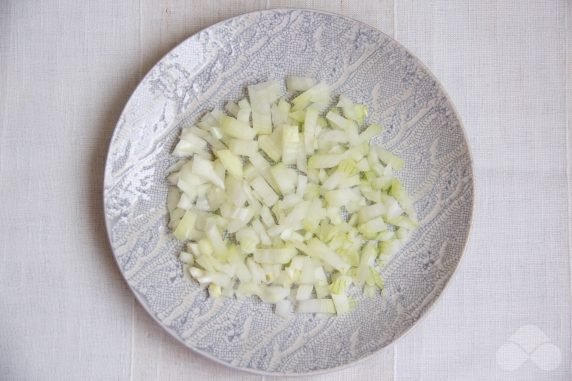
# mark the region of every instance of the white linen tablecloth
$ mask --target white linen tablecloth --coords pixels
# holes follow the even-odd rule
[[[223,19],[253,10],[280,7],[308,7],[336,12],[365,22],[393,36],[428,65],[447,90],[461,115],[473,153],[476,182],[476,206],[470,243],[458,271],[435,307],[409,334],[373,358],[341,372],[299,379],[408,381],[479,380],[571,380],[571,302],[572,56],[572,4],[565,0],[499,1],[389,0],[293,1],[255,0],[227,1],[143,0],[83,2],[67,0],[41,2],[6,0],[0,2],[0,327],[0,380],[262,380],[266,377],[247,374],[218,365],[189,351],[161,330],[133,299],[114,262],[105,232],[102,209],[102,177],[107,146],[120,111],[140,79],[160,57],[192,33]]]

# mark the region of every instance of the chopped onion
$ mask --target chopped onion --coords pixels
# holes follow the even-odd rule
[[[221,150],[216,153],[222,164],[227,171],[237,179],[242,179],[243,173],[242,167],[242,163],[241,159],[229,150]]]
[[[246,140],[238,139],[229,139],[228,144],[230,151],[236,155],[251,156],[258,152],[259,144],[255,141]]]
[[[292,305],[290,301],[288,300],[279,300],[275,305],[275,313],[280,316],[284,318],[289,318],[293,315],[292,312]]]
[[[300,142],[298,128],[297,126],[288,125],[284,125],[282,129],[282,162],[287,165],[290,164],[296,164],[297,155],[298,151],[298,146]]]
[[[335,305],[332,299],[310,299],[308,300],[302,300],[298,302],[296,308],[296,312],[301,313],[323,313],[332,314],[336,313]]]
[[[315,85],[317,81],[314,78],[294,76],[291,76],[286,79],[286,86],[289,91],[303,91],[307,90]]]
[[[178,256],[186,272],[207,290],[211,297],[258,297],[267,303],[275,304],[275,314],[287,318],[293,313],[312,313],[319,317],[348,313],[357,303],[347,295],[355,287],[362,289],[365,296],[374,297],[385,285],[379,271],[404,244],[418,226],[413,202],[392,172],[404,168],[403,160],[382,147],[370,145],[370,140],[382,132],[382,126],[375,124],[366,125],[367,107],[341,95],[335,108],[327,109],[331,99],[329,85],[307,77],[287,77],[286,84],[287,91],[302,91],[289,103],[279,81],[273,80],[248,86],[248,99],[225,103],[224,110],[216,109],[206,113],[194,128],[183,128],[172,155],[180,159],[169,169],[168,182],[172,185],[166,197],[170,228],[177,239],[188,243]]]

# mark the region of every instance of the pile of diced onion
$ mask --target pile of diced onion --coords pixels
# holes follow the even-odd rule
[[[288,77],[286,81],[287,94],[283,93],[281,83],[275,80],[248,86],[248,97],[209,112],[193,127],[183,129],[172,155],[181,159],[171,168],[168,180],[172,186],[168,195],[169,225],[177,239],[187,244],[179,257],[190,277],[206,288],[211,297],[240,297],[258,296],[263,302],[275,304],[276,313],[282,316],[299,313],[342,314],[354,308],[355,300],[347,294],[362,289],[365,296],[373,296],[385,285],[379,271],[391,255],[397,252],[418,224],[411,201],[393,172],[402,168],[403,160],[369,141],[383,130],[378,124],[366,125],[367,107],[340,95],[334,108],[328,85],[306,77]]]

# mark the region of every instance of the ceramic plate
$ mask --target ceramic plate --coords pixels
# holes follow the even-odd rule
[[[223,364],[262,374],[306,374],[339,368],[363,359],[387,346],[413,326],[436,300],[453,273],[462,255],[470,227],[473,201],[473,178],[471,160],[462,126],[453,106],[436,79],[423,64],[398,43],[380,31],[351,19],[319,11],[289,9],[254,12],[220,22],[187,39],[159,61],[140,83],[122,113],[110,145],[105,174],[104,199],[108,233],[118,265],[137,298],[162,327],[191,349]],[[192,125],[202,113],[246,95],[244,86],[269,79],[282,79],[289,75],[311,76],[330,83],[334,94],[344,94],[369,106],[369,120],[380,122],[385,128],[378,140],[406,161],[399,175],[412,198],[422,225],[409,242],[382,271],[387,285],[381,296],[359,300],[357,310],[339,317],[319,318],[310,314],[285,320],[273,314],[271,307],[254,297],[242,300],[221,298],[213,300],[193,282],[183,276],[182,267],[176,256],[182,245],[168,232],[166,207],[167,169],[174,161],[170,154],[181,128]]]

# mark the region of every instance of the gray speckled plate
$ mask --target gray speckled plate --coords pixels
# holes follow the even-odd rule
[[[462,126],[451,103],[437,81],[421,63],[399,44],[378,30],[347,18],[317,11],[288,9],[254,12],[218,23],[187,39],[159,61],[141,82],[123,111],[111,142],[105,173],[104,202],[109,237],[120,269],[140,302],[165,329],[191,349],[223,364],[262,374],[304,374],[339,368],[364,358],[390,344],[416,323],[437,298],[454,271],[462,255],[469,231],[473,201],[473,178],[471,160]],[[180,129],[191,124],[205,111],[245,95],[245,85],[272,78],[281,79],[290,74],[316,77],[332,85],[334,94],[344,93],[355,100],[367,103],[370,111],[369,121],[380,121],[386,127],[379,140],[404,159],[406,164],[400,175],[414,202],[422,225],[409,242],[385,267],[386,288],[380,297],[361,300],[353,313],[325,319],[303,314],[288,321],[274,315],[270,306],[255,299],[212,299],[184,276],[176,255],[181,246],[168,232],[166,215],[167,169],[173,161],[170,152]]]

